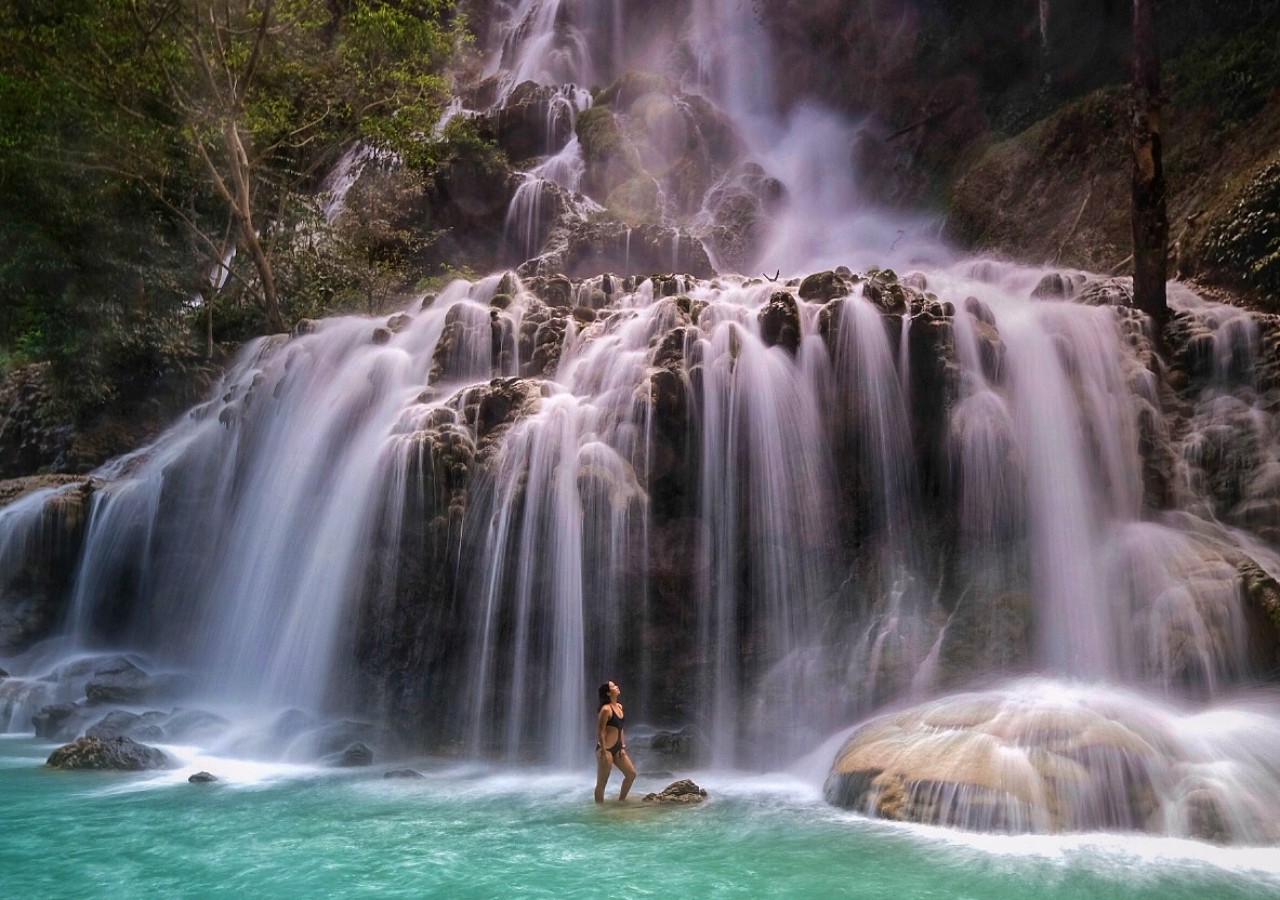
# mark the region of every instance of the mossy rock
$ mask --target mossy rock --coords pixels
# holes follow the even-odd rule
[[[619,127],[613,112],[608,106],[596,106],[582,112],[577,119],[576,130],[582,148],[585,165],[584,187],[588,193],[598,196],[606,196],[623,183],[641,173],[641,168],[632,148]]]
[[[825,271],[808,275],[799,285],[798,294],[802,299],[825,302],[839,297],[848,296],[850,289],[846,281],[833,271]]]
[[[105,770],[140,771],[166,768],[172,765],[167,756],[159,749],[138,743],[126,737],[118,737],[106,740],[90,737],[83,737],[73,743],[60,747],[51,753],[46,763],[49,767],[73,770]]]
[[[658,184],[653,177],[645,174],[639,174],[627,180],[612,191],[606,201],[606,206],[623,221],[632,225],[657,222],[659,216],[660,193]]]
[[[621,108],[629,107],[633,102],[641,97],[652,94],[671,95],[674,91],[674,87],[668,78],[658,73],[642,70],[629,70],[607,87],[596,93],[593,98],[594,106],[609,105]]]

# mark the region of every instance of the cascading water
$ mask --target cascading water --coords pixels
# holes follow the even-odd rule
[[[1188,330],[1180,363],[1200,367],[1177,388],[1153,359],[1143,320],[1121,300],[1033,299],[1042,272],[993,263],[954,263],[912,222],[864,206],[846,159],[855,128],[816,108],[777,109],[769,83],[768,40],[743,3],[698,1],[675,43],[698,52],[656,55],[630,4],[523,1],[499,24],[489,74],[500,77],[495,110],[527,79],[552,90],[543,145],[507,213],[508,241],[525,261],[548,242],[543,197],[569,195],[578,221],[606,214],[610,198],[580,196],[587,164],[578,132],[555,125],[590,108],[585,91],[652,57],[688,93],[672,101],[655,88],[618,115],[624,137],[650,114],[663,133],[636,142],[612,199],[657,182],[663,205],[686,189],[683,228],[717,205],[728,186],[776,184],[778,207],[749,261],[775,280],[635,275],[644,225],[619,230],[617,260],[626,271],[575,282],[541,273],[456,282],[386,321],[344,317],[246,346],[213,395],[146,450],[100,473],[97,485],[32,495],[0,510],[0,590],[63,597],[60,642],[2,661],[14,677],[0,681],[0,725],[19,732],[43,705],[76,700],[100,663],[58,668],[68,657],[127,651],[129,665],[182,677],[120,703],[140,710],[176,695],[233,717],[263,708],[368,718],[441,752],[575,767],[588,758],[593,685],[612,677],[626,689],[629,722],[679,729],[699,760],[721,767],[779,765],[888,703],[932,702],[865,727],[842,756],[833,798],[880,814],[995,829],[1131,828],[1272,842],[1280,833],[1274,809],[1245,809],[1247,795],[1276,789],[1276,706],[1263,697],[1243,712],[1232,696],[1267,667],[1250,633],[1263,629],[1241,586],[1275,583],[1280,441],[1254,319],[1175,289],[1173,307]],[[671,164],[672,135],[711,144],[706,131],[684,127],[711,102],[733,123],[736,159],[683,184]],[[78,531],[49,511],[92,492],[71,585],[48,568],[49,544]],[[1072,682],[1027,681],[952,703],[945,692],[1028,672]],[[656,240],[653,270],[685,263],[688,246],[675,226]],[[929,271],[903,278],[868,264],[912,260]],[[1188,711],[1137,693],[1217,705]],[[16,614],[4,629],[49,633]],[[791,273],[846,264],[836,270],[801,281]],[[1229,719],[1231,741],[1208,733]]]

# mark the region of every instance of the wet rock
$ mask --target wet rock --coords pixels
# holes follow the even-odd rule
[[[345,720],[327,724],[310,733],[307,741],[313,754],[319,756],[326,756],[341,752],[347,752],[354,747],[365,747],[360,738],[367,739],[373,728],[372,724],[354,721]]]
[[[217,777],[206,771],[202,771],[193,774],[188,778],[188,782],[194,784],[201,784],[214,783],[220,781]]]
[[[756,262],[764,246],[771,224],[771,217],[785,197],[785,190],[780,182],[768,175],[757,163],[742,163],[732,168],[706,196],[706,208],[713,216],[709,232],[704,236],[723,265],[732,271],[745,271]]]
[[[830,803],[886,819],[1003,832],[1105,829],[1142,830],[1161,827],[1154,782],[1177,766],[1172,735],[1159,723],[1140,713],[1126,719],[1120,708],[1104,701],[1095,705],[1047,700],[1037,704],[1020,697],[995,693],[961,695],[874,720],[857,730],[837,755],[823,791]]]
[[[1188,831],[1191,837],[1213,843],[1227,844],[1232,841],[1232,833],[1228,818],[1220,800],[1213,791],[1206,789],[1199,789],[1188,795],[1185,801]]]
[[[966,298],[963,304],[964,308],[976,321],[995,328],[996,322],[994,314],[988,305],[976,297],[971,296]]]
[[[1079,295],[1076,301],[1083,305],[1098,306],[1133,307],[1133,299],[1132,280],[1128,278],[1111,278],[1084,282],[1083,276],[1073,276],[1069,282],[1071,286],[1071,293],[1064,296],[1074,296],[1075,288],[1079,286]]]
[[[445,318],[444,328],[434,350],[428,384],[432,385],[461,376],[474,376],[479,373],[472,371],[477,349],[493,343],[493,321],[491,312],[465,303],[460,303],[450,308]]]
[[[42,707],[32,718],[32,723],[37,738],[45,740],[61,740],[70,737],[68,730],[78,731],[79,727],[74,727],[83,715],[79,706],[72,702],[63,702]]]
[[[864,296],[878,307],[882,312],[896,315],[908,311],[913,290],[901,284],[893,270],[872,270],[863,285]]]
[[[85,736],[102,740],[129,735],[131,731],[141,720],[141,715],[122,710],[116,710],[101,718],[97,723],[86,730]]]
[[[799,298],[806,300],[826,302],[839,297],[847,296],[850,292],[850,285],[832,270],[808,275],[801,283],[798,289]]]
[[[1033,299],[1066,299],[1074,296],[1079,286],[1084,280],[1083,276],[1066,274],[1054,272],[1044,275],[1030,294]]]
[[[314,320],[304,318],[298,320],[295,324],[292,333],[293,337],[299,337],[315,333],[317,325]]]
[[[540,384],[534,380],[522,378],[496,379],[467,391],[464,397],[463,417],[474,430],[477,440],[477,450],[486,450],[498,441],[510,425],[522,418],[535,412],[540,405],[542,396]]]
[[[800,323],[798,306],[794,297],[789,292],[775,292],[758,315],[762,339],[767,346],[779,346],[794,356],[798,350],[800,342]]]
[[[163,721],[162,726],[165,735],[168,739],[176,741],[199,741],[223,733],[230,723],[221,716],[202,710],[179,710],[175,711]]]
[[[629,107],[634,101],[648,96],[670,94],[676,88],[667,77],[660,73],[642,69],[629,69],[610,84],[594,95],[595,105],[613,105]]]
[[[337,767],[347,768],[352,767],[363,767],[372,765],[373,759],[372,751],[365,744],[358,742],[350,745],[341,753],[333,763]]]
[[[103,740],[91,737],[84,737],[53,751],[46,763],[49,767],[72,770],[105,770],[142,771],[169,767],[171,763],[167,756],[159,749],[138,743],[126,737],[119,737]]]
[[[646,173],[637,175],[627,180],[611,191],[605,201],[605,207],[618,216],[621,220],[630,224],[638,224],[657,221],[660,216],[661,187],[654,177]]]
[[[490,114],[485,125],[492,129],[497,143],[507,154],[511,160],[517,162],[558,152],[564,146],[573,130],[572,107],[564,91],[572,89],[540,85],[530,80],[516,86],[508,96],[502,108]]]
[[[605,217],[583,220],[573,217],[564,217],[550,235],[543,254],[519,267],[518,271],[523,279],[560,274],[575,278],[591,277],[603,271],[684,273],[698,278],[712,278],[715,273],[702,243],[691,235],[671,227],[657,224],[644,224],[632,227],[616,219]],[[571,302],[566,298],[564,306],[572,306]]]
[[[1237,569],[1244,596],[1258,623],[1252,635],[1267,665],[1280,664],[1280,584],[1252,560],[1245,559],[1238,564]]]
[[[694,763],[702,742],[699,735],[691,728],[686,728],[676,731],[657,731],[649,741],[649,754],[660,762],[678,767]]]
[[[151,677],[136,665],[124,657],[119,657],[96,668],[92,677],[85,687],[86,698],[92,703],[121,703],[125,704],[141,702],[151,695],[156,686]]]
[[[28,498],[24,503],[26,510],[8,519],[6,526],[8,550],[0,570],[0,654],[19,653],[49,634],[65,613],[65,607],[71,595],[71,582],[84,537],[90,501],[95,487],[92,481],[80,478],[41,498]],[[13,500],[44,487],[58,487],[59,477],[0,482],[0,505],[4,505],[3,495],[6,491]]]
[[[562,275],[553,275],[540,282],[537,294],[548,307],[559,308],[568,308],[572,306],[574,291],[573,285],[569,278]]]
[[[6,679],[6,678],[10,677],[8,672],[1,668],[0,669],[0,680]]]
[[[384,327],[376,327],[372,333],[372,342],[376,345],[384,345],[389,344],[393,336],[393,332],[389,329]]]
[[[576,132],[581,145],[585,167],[583,189],[592,196],[606,197],[625,182],[641,174],[643,170],[635,150],[619,126],[613,110],[604,104],[585,109],[576,119]]]
[[[647,794],[642,798],[642,802],[649,803],[672,804],[695,804],[707,800],[708,792],[691,780],[683,779],[672,783],[661,791]]]
[[[79,483],[89,489],[93,489],[84,476],[49,474],[22,477],[0,480],[0,509],[30,493],[47,488]]]
[[[387,321],[385,327],[394,334],[400,333],[411,324],[413,320],[411,316],[406,313],[400,313],[390,317]]]
[[[552,377],[557,369],[568,327],[568,310],[543,308],[532,311],[522,319],[518,340],[519,354],[521,359],[520,374],[527,378]]]
[[[1002,671],[1017,671],[1029,661],[1031,646],[1032,603],[1030,594],[1025,591],[1006,590],[988,597],[976,592],[967,592],[949,618],[943,636],[939,655],[940,679],[944,685],[958,685],[979,674]]]
[[[388,779],[422,780],[424,776],[415,770],[408,768],[403,769],[391,770],[384,773],[383,778]]]

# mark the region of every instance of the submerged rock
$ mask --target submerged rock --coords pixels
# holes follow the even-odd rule
[[[118,737],[105,740],[92,737],[83,737],[74,742],[58,748],[49,756],[46,765],[55,768],[74,770],[105,770],[142,771],[169,767],[171,763],[167,756],[159,749],[138,743],[127,737]]]
[[[676,804],[687,804],[700,803],[707,799],[708,792],[689,779],[682,779],[669,785],[661,791],[647,794],[642,798],[642,802],[651,803]]]
[[[364,743],[356,742],[349,746],[334,760],[333,764],[338,767],[360,767],[371,766],[373,759],[372,751]]]
[[[194,784],[200,784],[211,783],[219,781],[217,777],[206,771],[201,771],[188,777],[188,782]]]
[[[409,768],[404,769],[390,770],[384,773],[383,779],[400,779],[419,780],[424,778],[423,774]]]

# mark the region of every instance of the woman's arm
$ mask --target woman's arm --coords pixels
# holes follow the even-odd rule
[[[608,705],[602,705],[599,711],[598,718],[598,740],[601,752],[607,747],[605,735],[605,729],[610,716],[610,711]]]

